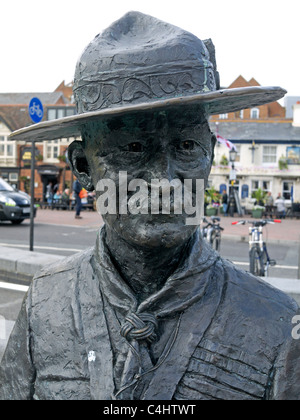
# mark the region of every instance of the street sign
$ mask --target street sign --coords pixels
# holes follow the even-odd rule
[[[34,204],[35,198],[34,200],[35,177],[35,158],[34,160],[35,152],[35,143],[32,139],[31,148],[31,209],[30,214],[30,242],[29,247],[30,251],[34,251]],[[44,113],[43,107],[42,103],[39,98],[33,97],[30,101],[28,108],[29,115],[33,123],[38,123],[42,120]]]
[[[21,156],[21,160],[24,161],[31,161],[32,150],[31,147],[24,147],[22,150]],[[41,153],[38,148],[35,147],[35,152],[34,154],[36,160],[37,158],[40,154]]]
[[[35,97],[30,100],[30,101],[28,109],[29,115],[33,123],[38,123],[42,120],[44,113],[43,107],[42,103],[39,98]]]
[[[231,169],[230,172],[230,181],[234,180],[234,182],[237,178],[237,173],[235,169]]]

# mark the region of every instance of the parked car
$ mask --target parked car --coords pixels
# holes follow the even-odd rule
[[[29,195],[24,192],[16,190],[5,181],[4,179],[0,178],[0,220],[9,220],[14,224],[18,224],[22,223],[25,219],[30,218],[30,213],[31,199]],[[36,208],[34,208],[34,218],[36,214]]]

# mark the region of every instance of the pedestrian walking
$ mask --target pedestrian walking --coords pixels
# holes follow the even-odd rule
[[[45,195],[48,205],[51,206],[53,201],[53,185],[51,181],[50,184],[49,182],[46,188],[46,197]]]
[[[228,211],[231,217],[234,217],[235,209],[236,207],[236,203],[234,195],[231,192],[229,199],[228,207]]]
[[[222,200],[223,210],[224,216],[225,216],[229,215],[227,214],[228,204],[228,193],[227,195],[226,190],[223,190],[222,195]]]
[[[80,194],[82,187],[79,181],[76,179],[73,184],[73,189],[75,196],[75,219],[81,219],[82,217],[80,215],[82,207],[82,204]]]

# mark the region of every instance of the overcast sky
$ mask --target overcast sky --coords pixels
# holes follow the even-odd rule
[[[33,0],[2,0],[0,12],[0,77],[0,92],[51,92],[64,80],[68,83],[72,81],[76,62],[84,47],[101,31],[130,10],[135,10],[152,15],[194,33],[201,39],[212,38],[215,45],[218,69],[220,73],[222,86],[228,86],[241,74],[248,80],[253,77],[263,86],[276,85],[287,89],[289,95],[300,95],[300,24],[300,0],[253,0],[249,1],[233,0],[102,0],[53,0],[49,1]]]

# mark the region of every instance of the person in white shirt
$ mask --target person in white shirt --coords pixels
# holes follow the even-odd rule
[[[275,202],[275,206],[277,206],[277,216],[281,218],[282,217],[284,218],[286,214],[285,200],[284,199],[281,195],[281,193],[279,193],[277,198]]]

